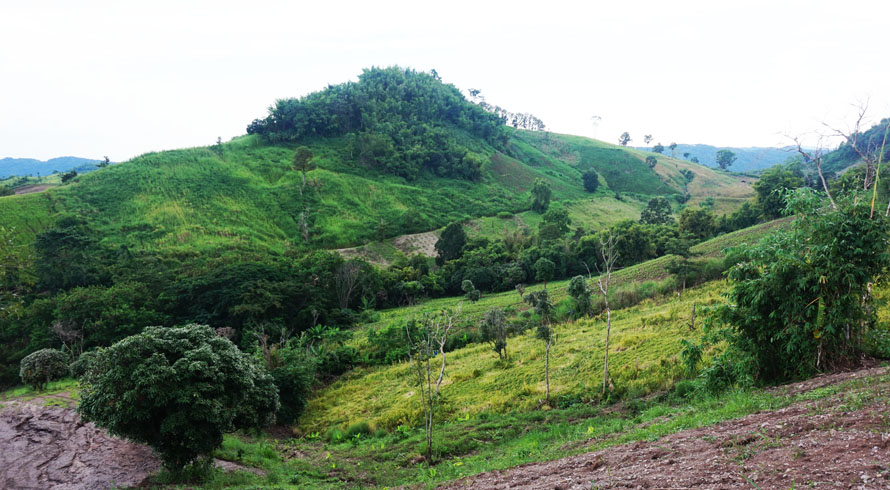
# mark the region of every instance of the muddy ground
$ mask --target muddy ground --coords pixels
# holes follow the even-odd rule
[[[777,411],[766,411],[703,428],[679,432],[651,442],[637,442],[553,461],[529,464],[507,470],[485,473],[447,484],[441,488],[590,490],[599,488],[632,489],[708,489],[741,488],[779,489],[806,488],[890,489],[890,408],[887,403],[890,387],[886,383],[863,389],[861,397],[854,394],[852,403],[837,396],[810,402],[800,402]],[[821,377],[776,389],[786,393],[801,393],[854,378],[887,374],[886,367]]]

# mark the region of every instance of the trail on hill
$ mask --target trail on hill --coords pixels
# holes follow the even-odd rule
[[[14,190],[14,194],[18,195],[41,192],[46,190],[50,188],[57,187],[54,185],[38,184],[40,185],[30,185],[17,188]]]
[[[876,397],[863,396],[861,403],[842,405],[838,395],[814,402],[800,402],[776,411],[764,411],[712,426],[678,432],[651,442],[635,442],[549,462],[532,463],[506,470],[485,473],[447,484],[439,488],[589,490],[593,488],[714,489],[734,488],[763,489],[822,488],[890,489],[890,415],[885,401],[890,387],[884,383],[866,389],[863,393],[882,393]],[[887,367],[821,377],[777,389],[789,394],[801,393],[858,377],[887,374]]]

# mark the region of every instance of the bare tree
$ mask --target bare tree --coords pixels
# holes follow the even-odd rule
[[[354,259],[345,262],[338,268],[335,277],[335,284],[338,300],[339,309],[344,309],[348,307],[350,299],[358,284],[363,268],[363,264],[359,261]]]
[[[456,310],[445,309],[434,315],[426,315],[418,322],[410,322],[405,326],[409,345],[409,354],[414,367],[421,394],[426,440],[426,458],[427,464],[432,464],[432,440],[434,416],[437,409],[440,396],[440,388],[445,375],[446,363],[446,354],[444,348],[450,332],[460,320],[461,308],[460,303]],[[441,356],[441,363],[436,374],[432,361],[438,352]]]
[[[83,350],[83,330],[82,326],[78,326],[74,321],[68,320],[58,320],[53,323],[51,328],[63,344],[71,357],[72,361],[76,361]]]
[[[607,327],[605,343],[603,385],[602,391],[605,395],[608,384],[608,363],[609,345],[611,325],[611,312],[609,302],[609,291],[611,280],[611,274],[618,255],[615,249],[615,245],[620,238],[616,235],[609,233],[605,240],[601,239],[601,254],[603,261],[601,268],[598,264],[596,267],[599,274],[597,281],[599,289],[604,299],[604,303],[607,315]]]
[[[831,203],[832,209],[838,209],[827,185],[822,169],[824,150],[821,143],[821,139],[815,150],[805,150],[802,145],[798,137],[792,137],[797,149],[797,151],[804,159],[804,161],[812,163],[815,167],[822,183],[823,188]]]

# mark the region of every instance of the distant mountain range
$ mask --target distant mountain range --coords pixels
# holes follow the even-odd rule
[[[722,149],[729,149],[736,155],[737,159],[728,169],[737,172],[748,172],[761,170],[784,162],[790,157],[796,156],[795,147],[789,146],[780,148],[768,147],[750,147],[746,148],[720,147],[702,144],[678,144],[672,155],[690,161],[694,156],[701,164],[711,167],[716,167],[716,153]],[[669,156],[673,153],[665,146],[664,154]],[[651,151],[651,147],[644,148],[640,150]]]
[[[75,170],[79,173],[86,173],[97,169],[101,160],[95,160],[69,156],[64,156],[43,161],[35,159],[25,158],[4,158],[0,159],[0,179],[4,179],[12,176],[42,176],[49,175],[55,172],[67,172],[71,170]]]

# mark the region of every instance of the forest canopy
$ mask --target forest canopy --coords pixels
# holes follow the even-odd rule
[[[505,119],[469,102],[455,86],[443,83],[435,75],[397,67],[365,69],[357,81],[329,86],[325,89],[299,98],[280,99],[271,107],[267,118],[254,120],[247,128],[248,134],[257,134],[271,142],[296,142],[315,137],[347,137],[350,156],[359,163],[410,179],[416,179],[422,171],[429,171],[435,175],[476,181],[481,178],[482,157],[470,151],[460,140],[460,133],[469,133],[498,148],[506,142]]]

